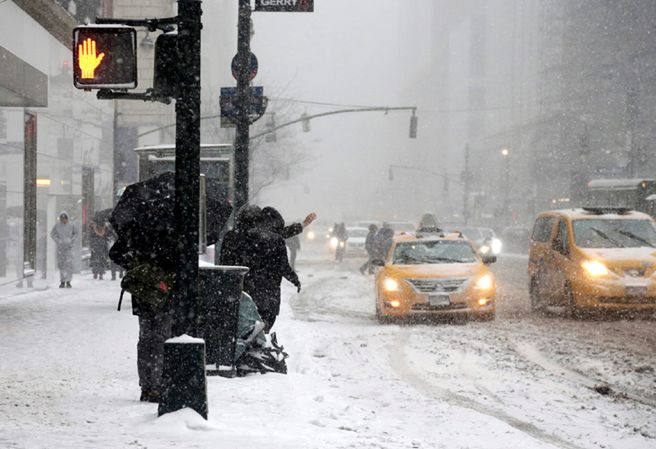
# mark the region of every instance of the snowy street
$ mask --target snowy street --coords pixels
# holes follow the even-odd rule
[[[310,448],[656,448],[656,398],[654,394],[656,337],[653,319],[571,320],[556,313],[536,318],[529,314],[525,280],[526,258],[507,256],[493,267],[499,282],[498,315],[495,323],[476,322],[379,325],[374,317],[373,280],[356,272],[360,260],[348,259],[339,266],[324,260],[301,260],[298,269],[304,288],[298,296],[289,284],[285,286],[282,313],[274,329],[289,355],[289,375],[266,374],[234,379],[208,378],[209,421],[186,409],[157,419],[157,405],[139,402],[136,368],[137,321],[124,301],[124,311],[116,312],[118,282],[92,280],[89,274],[77,275],[70,290],[59,290],[54,283],[46,290],[0,299],[0,447],[11,448]]]

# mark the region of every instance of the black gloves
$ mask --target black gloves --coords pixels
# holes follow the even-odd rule
[[[300,293],[301,289],[301,285],[300,280],[297,280],[294,284],[297,288],[297,293]]]

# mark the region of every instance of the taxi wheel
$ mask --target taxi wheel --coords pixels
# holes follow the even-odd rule
[[[566,312],[567,316],[571,318],[581,318],[581,311],[577,306],[571,286],[568,282],[564,288],[564,296]]]
[[[541,302],[542,302],[539,293],[539,288],[538,284],[539,282],[537,278],[533,277],[530,281],[529,287],[529,291],[531,312],[538,313],[542,312],[544,307]]]

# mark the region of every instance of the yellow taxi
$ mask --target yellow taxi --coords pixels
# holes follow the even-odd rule
[[[550,305],[564,306],[571,316],[586,310],[656,310],[656,224],[650,216],[642,213],[619,208],[588,208],[544,212],[537,217],[534,225],[530,243],[528,268],[531,309],[537,312]]]
[[[394,238],[385,260],[374,260],[373,264],[381,267],[375,275],[376,297],[376,316],[382,323],[392,318],[421,315],[446,314],[473,315],[481,319],[494,319],[496,310],[496,280],[487,265],[497,260],[495,256],[480,256],[470,242],[459,233],[425,235],[401,235]]]

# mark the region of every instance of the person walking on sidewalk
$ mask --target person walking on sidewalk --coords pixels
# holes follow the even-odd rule
[[[109,235],[108,229],[105,223],[100,220],[94,219],[90,227],[89,239],[90,255],[90,265],[93,274],[93,278],[102,280],[108,265],[109,257],[108,253]]]
[[[77,231],[75,226],[69,222],[69,216],[65,211],[60,214],[58,223],[54,225],[50,233],[51,238],[55,241],[57,248],[56,252],[58,269],[60,270],[60,283],[59,288],[71,288],[71,283],[73,271],[73,248],[77,238]]]

